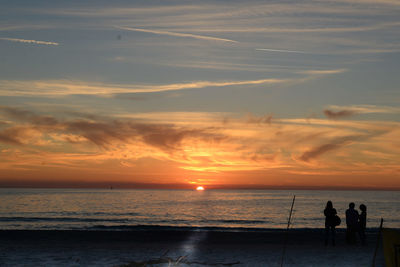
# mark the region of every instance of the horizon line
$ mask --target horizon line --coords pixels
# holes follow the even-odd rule
[[[215,185],[210,185],[198,183],[194,184],[188,184],[170,183],[166,184],[156,183],[124,183],[120,182],[114,183],[108,182],[90,183],[73,183],[69,182],[59,183],[39,182],[33,183],[32,182],[24,184],[18,183],[0,183],[0,189],[17,189],[21,188],[32,189],[114,189],[123,189],[121,190],[137,189],[184,190],[195,190],[197,186],[203,186],[207,190],[296,190],[335,191],[400,191],[400,187],[376,187],[368,186],[370,187],[362,186],[358,187],[354,186],[328,186],[324,185],[312,186],[278,185],[251,185],[235,184],[223,185],[219,184]]]

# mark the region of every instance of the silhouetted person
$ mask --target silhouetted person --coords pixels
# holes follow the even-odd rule
[[[362,204],[359,207],[361,211],[361,213],[359,217],[359,233],[362,244],[365,245],[366,243],[366,238],[365,233],[366,225],[367,209],[366,205]]]
[[[354,209],[355,205],[353,202],[349,204],[349,209],[346,210],[346,219],[347,229],[346,236],[346,240],[348,244],[355,244],[356,242],[356,232],[358,231],[359,217],[358,211]]]
[[[337,213],[336,209],[333,208],[333,205],[331,201],[328,201],[324,210],[325,220],[325,246],[327,246],[329,241],[329,236],[331,232],[332,245],[335,246],[335,216]]]

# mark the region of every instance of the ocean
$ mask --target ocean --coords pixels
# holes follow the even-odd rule
[[[338,228],[345,228],[345,212],[350,202],[355,202],[357,209],[360,204],[366,204],[368,217],[367,228],[375,228],[379,227],[380,218],[384,218],[384,227],[400,228],[400,192],[394,191],[360,191],[252,190],[207,190],[203,191],[187,190],[146,190],[52,189],[10,189],[2,188],[0,192],[0,230],[124,230],[143,227],[199,228],[220,230],[229,229],[251,230],[256,229],[281,229],[286,228],[291,204],[294,194],[296,196],[291,228],[324,228],[323,210],[327,201],[331,200],[343,222]]]

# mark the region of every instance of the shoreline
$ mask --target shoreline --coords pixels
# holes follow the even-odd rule
[[[24,232],[28,233],[33,232],[70,232],[68,233],[78,232],[82,233],[87,232],[105,233],[110,232],[166,232],[216,232],[239,233],[249,233],[253,232],[258,233],[273,233],[286,232],[287,228],[268,228],[246,227],[230,227],[208,226],[175,226],[153,225],[122,225],[110,226],[99,225],[83,228],[73,228],[57,229],[53,228],[43,229],[21,229],[17,228],[13,229],[0,229],[0,235],[5,234],[8,232]],[[289,228],[289,232],[316,232],[323,231],[326,229],[321,227],[322,228]],[[366,228],[365,233],[377,233],[380,229],[376,227],[372,227],[370,228]],[[347,230],[343,226],[335,229],[337,233],[343,233]],[[392,229],[399,230],[400,228],[388,227]]]
[[[186,257],[178,266],[196,266],[232,266],[279,266],[286,230],[282,229],[269,229],[265,231],[222,231],[155,229],[138,230],[124,231],[86,230],[0,230],[0,266],[122,266],[129,263],[146,262],[150,260],[158,259],[159,264],[150,264],[146,266],[169,266],[165,260],[177,259],[181,257]],[[284,266],[368,266],[372,258],[376,243],[378,231],[372,230],[367,231],[367,246],[345,244],[345,231],[338,231],[336,235],[336,246],[324,246],[324,228],[313,228],[311,229],[289,229]],[[382,246],[378,253],[377,266],[383,266]],[[163,257],[164,262],[159,261]]]
[[[107,240],[118,242],[129,242],[138,243],[142,242],[167,243],[182,242],[194,236],[203,236],[197,243],[225,243],[238,242],[254,244],[263,243],[279,243],[283,236],[287,234],[289,243],[306,243],[315,244],[319,242],[322,246],[325,236],[325,228],[315,228],[289,229],[288,233],[285,229],[247,229],[243,230],[238,228],[230,229],[195,228],[191,227],[180,228],[174,227],[136,227],[128,230],[0,230],[0,243],[10,241],[10,242],[29,241],[33,242],[48,241],[79,242],[77,241],[94,242]],[[366,230],[366,234],[373,243],[374,243],[380,229],[370,228]],[[341,229],[336,230],[336,238],[339,242],[345,239],[346,229]]]

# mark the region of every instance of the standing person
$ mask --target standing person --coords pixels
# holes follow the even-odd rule
[[[362,204],[359,207],[361,211],[361,213],[359,217],[359,233],[362,244],[365,245],[366,243],[365,239],[366,239],[365,233],[366,225],[367,209],[366,205]]]
[[[356,232],[358,231],[359,217],[358,211],[354,209],[355,205],[352,201],[349,205],[349,209],[346,210],[346,223],[347,227],[346,236],[346,240],[348,244],[355,244],[356,242]]]
[[[335,220],[335,216],[337,213],[336,209],[332,207],[334,206],[333,205],[331,201],[328,201],[324,210],[325,220],[325,246],[329,245],[328,244],[330,232],[331,233],[332,243],[333,246],[335,246],[335,225],[336,227]]]

